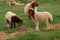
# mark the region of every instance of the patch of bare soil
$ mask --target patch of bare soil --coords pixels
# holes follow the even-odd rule
[[[25,28],[27,29],[22,28],[18,28],[14,30],[16,31],[15,32],[10,34],[6,34],[5,32],[0,32],[0,40],[7,40],[5,39],[16,37],[16,35],[20,34],[24,35],[23,34],[29,33],[27,32],[31,32],[35,31],[31,28]],[[60,28],[60,24],[53,24],[51,29],[55,29]],[[44,28],[42,29],[44,29],[48,30],[47,29],[46,27]]]
[[[56,29],[60,29],[60,23],[58,24],[53,24],[51,28],[46,28],[48,27],[41,28],[45,30]]]
[[[22,35],[28,32],[33,32],[33,30],[34,29],[30,28],[25,29],[17,28],[14,33],[8,34],[7,34],[4,32],[0,32],[0,40],[4,40],[15,37],[17,36],[15,35],[22,34]]]
[[[4,40],[8,38],[8,35],[4,32],[0,32],[0,40]]]

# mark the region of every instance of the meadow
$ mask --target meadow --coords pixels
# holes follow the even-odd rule
[[[6,24],[6,19],[4,18],[7,11],[11,11],[17,14],[17,16],[23,20],[23,25],[21,25],[25,28],[29,28],[29,27],[33,29],[35,28],[35,26],[34,22],[27,17],[24,13],[24,6],[8,6],[10,7],[2,5],[1,7],[0,5],[0,31],[5,31],[6,33],[10,33],[14,32],[14,29],[7,28],[9,29],[4,28]],[[36,31],[24,34],[25,35],[18,35],[14,38],[8,39],[6,40],[60,40],[60,35],[59,37],[60,33],[60,29],[56,29],[47,31],[45,30],[41,30],[41,32],[36,32]],[[55,24],[60,23],[60,5],[58,4],[54,4],[47,3],[43,4],[40,4],[38,8],[38,11],[48,11],[49,12],[53,15],[54,19],[52,23]],[[46,24],[41,22],[39,26],[40,30],[41,29],[46,26]]]

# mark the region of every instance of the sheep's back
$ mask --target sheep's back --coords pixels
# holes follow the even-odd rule
[[[53,19],[52,15],[48,12],[38,12],[35,14],[35,18],[40,19],[38,20],[44,21],[49,18],[49,19],[53,20]]]
[[[5,16],[5,18],[9,21],[11,21],[11,17],[14,16],[16,16],[16,14],[8,12],[7,13]]]
[[[47,12],[45,13],[48,18],[52,21],[53,19],[53,17],[51,13]]]

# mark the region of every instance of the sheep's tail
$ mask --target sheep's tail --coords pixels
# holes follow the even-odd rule
[[[49,23],[52,23],[53,19],[53,16],[50,14],[48,19]]]
[[[52,23],[53,19],[53,18],[52,16],[49,20],[48,18],[49,23]]]
[[[53,26],[52,25],[53,17],[50,19],[48,19],[49,24],[50,26],[50,30]]]
[[[49,23],[52,23],[50,19],[48,19]]]

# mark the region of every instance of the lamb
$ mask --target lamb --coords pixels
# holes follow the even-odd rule
[[[40,5],[38,4],[40,3],[33,1],[30,3],[26,4],[25,8],[24,9],[25,14],[30,18],[28,11],[31,7],[32,8],[36,10],[36,7]]]
[[[21,26],[23,24],[23,20],[19,19],[16,14],[10,11],[8,11],[5,16],[5,18],[7,21],[7,26],[8,28],[11,24],[11,27],[9,28],[12,28],[13,24],[15,29],[15,25],[17,22],[18,26]]]
[[[48,30],[52,28],[52,24],[53,18],[52,14],[48,12],[38,12],[36,11],[35,13],[34,9],[31,8],[31,10],[30,8],[28,12],[29,14],[33,20],[34,22],[35,20],[36,30],[36,31],[40,31],[39,26],[38,28],[39,24],[39,21],[45,22],[47,26],[47,28]]]

